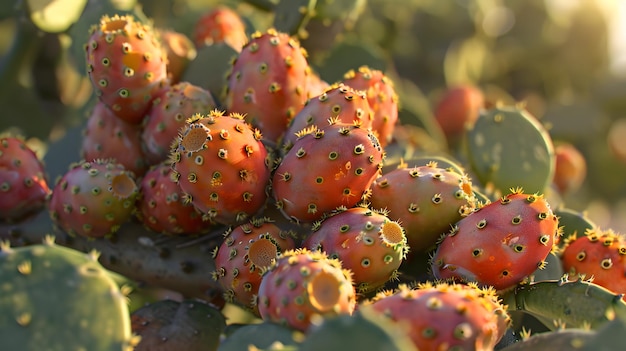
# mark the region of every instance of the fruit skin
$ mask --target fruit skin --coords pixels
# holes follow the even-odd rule
[[[183,33],[168,29],[157,29],[162,46],[166,54],[167,60],[166,68],[168,77],[170,84],[175,84],[179,83],[189,63],[195,59],[197,55],[196,47],[189,37]]]
[[[349,124],[356,123],[360,123],[362,127],[366,129],[372,127],[374,115],[373,111],[364,92],[355,90],[346,85],[340,84],[334,84],[319,95],[311,98],[307,100],[304,106],[289,123],[288,127],[280,141],[281,147],[281,152],[285,153],[292,148],[299,132],[305,129],[315,126],[322,128],[327,125],[329,119],[334,119],[338,122]]]
[[[373,69],[367,66],[361,66],[356,70],[350,70],[344,76],[342,82],[354,89],[364,91],[370,106],[373,111],[373,115],[372,128],[377,134],[378,139],[383,147],[387,145],[392,139],[396,124],[398,123],[398,103],[399,99],[392,80],[380,70]]]
[[[224,235],[224,240],[214,253],[215,265],[216,269],[212,274],[213,279],[217,281],[224,290],[225,301],[238,304],[246,308],[259,317],[258,309],[254,301],[259,289],[263,272],[273,264],[279,254],[287,250],[292,250],[297,247],[294,238],[295,232],[284,230],[277,225],[269,218],[264,217],[252,219],[248,222],[234,227],[230,227]]]
[[[218,106],[211,93],[205,89],[187,82],[182,82],[169,86],[154,98],[153,102],[144,119],[141,137],[142,146],[147,159],[150,164],[155,164],[167,160],[171,145],[178,135],[179,130],[184,127],[187,119],[197,113],[202,114],[208,114]]]
[[[471,181],[467,175],[451,169],[446,169],[439,167],[437,162],[431,160],[426,165],[411,167],[403,163],[397,168],[387,172],[373,182],[371,189],[371,195],[369,200],[373,208],[385,208],[388,212],[389,217],[400,222],[406,231],[407,239],[412,252],[424,252],[434,247],[439,237],[448,231],[452,225],[471,213],[476,207],[476,200],[473,193]]]
[[[447,350],[456,347],[465,350],[492,350],[496,344],[502,337],[510,323],[510,319],[504,307],[498,299],[493,288],[481,289],[474,285],[455,284],[442,282],[436,283],[427,282],[420,284],[413,288],[402,284],[394,291],[385,291],[380,293],[369,302],[367,306],[398,323],[402,323],[407,326],[409,336],[418,350]]]
[[[587,278],[591,278],[593,283],[600,285],[618,294],[626,294],[626,237],[622,234],[616,232],[611,229],[604,230],[598,228],[587,230],[583,236],[577,237],[573,235],[566,239],[560,255],[564,271],[572,277],[583,276]]]
[[[450,143],[457,142],[461,137],[467,128],[471,128],[478,118],[480,110],[485,106],[485,98],[481,89],[472,85],[461,85],[448,88],[443,94],[436,104],[434,113],[435,119],[441,128]]]
[[[222,111],[214,110],[207,115],[196,114],[189,119],[173,145],[170,157],[173,169],[172,179],[178,183],[185,194],[185,201],[190,202],[211,221],[228,225],[238,224],[260,211],[267,201],[266,188],[270,181],[269,155],[262,141],[261,133],[246,123],[242,115],[234,114],[224,115]]]
[[[323,252],[313,252],[303,248],[285,251],[269,269],[263,274],[257,298],[258,309],[263,320],[283,324],[304,332],[311,326],[311,317],[318,315],[324,317],[330,317],[342,314],[352,314],[356,306],[356,294],[349,271],[342,268],[340,261],[328,258]]]
[[[80,154],[81,158],[88,161],[92,161],[98,159],[113,159],[122,165],[128,170],[133,172],[138,177],[142,176],[149,168],[148,162],[142,150],[142,144],[141,140],[142,130],[141,126],[129,123],[119,118],[101,101],[96,101],[83,132]]]
[[[239,53],[243,46],[247,43],[248,39],[246,32],[246,27],[240,15],[232,9],[223,5],[219,5],[204,14],[196,21],[193,31],[193,40],[196,47],[199,48],[206,45],[212,45],[218,43],[226,43]]]
[[[580,188],[586,177],[587,173],[587,163],[585,158],[575,145],[568,143],[560,143],[555,145],[555,149],[554,149],[556,160],[553,182],[560,193],[563,194],[573,193]]]
[[[546,258],[551,251],[556,250],[555,240],[561,231],[558,225],[558,218],[553,213],[544,195],[525,194],[522,189],[513,189],[513,191],[497,201],[484,205],[455,224],[448,234],[443,236],[431,260],[432,272],[437,279],[454,279],[475,282],[483,286],[492,286],[499,290],[510,288],[523,281],[538,268],[544,267]]]
[[[232,63],[232,67],[227,77],[228,81],[225,102],[226,110],[235,113],[246,115],[246,120],[262,132],[267,141],[277,142],[286,130],[290,121],[303,107],[310,95],[308,90],[310,77],[312,73],[304,50],[295,39],[291,38],[288,34],[269,29],[265,32],[257,32],[252,35],[249,41]]]
[[[163,162],[152,167],[142,179],[139,185],[139,195],[137,201],[137,218],[149,229],[157,233],[177,235],[194,234],[203,234],[213,227],[209,221],[203,220],[202,215],[192,204],[183,202],[184,195],[178,184],[171,180],[172,167],[168,164]]]
[[[354,285],[359,293],[366,293],[381,287],[389,280],[398,279],[398,270],[408,250],[404,229],[398,222],[390,220],[384,211],[377,211],[364,206],[360,206],[335,212],[314,225],[312,233],[305,239],[301,246],[313,250],[324,251],[329,257],[339,259],[342,263],[342,267],[351,271]]]
[[[0,221],[18,221],[30,214],[43,208],[51,191],[46,177],[44,165],[35,152],[21,138],[14,136],[5,136],[0,138]]]
[[[115,233],[126,222],[130,219],[135,208],[135,202],[138,190],[133,174],[124,168],[121,164],[108,160],[99,159],[92,161],[82,161],[71,165],[69,170],[59,179],[54,188],[49,203],[49,209],[50,215],[58,227],[70,235],[77,235],[94,238],[107,236]]]
[[[274,172],[272,180],[272,191],[277,206],[286,217],[298,222],[313,222],[339,207],[351,208],[367,197],[370,185],[380,174],[384,157],[384,152],[373,133],[357,125],[343,124],[332,119],[324,129],[312,128],[301,133],[291,149],[280,161]]]
[[[120,118],[131,124],[140,124],[155,95],[169,83],[167,77],[167,54],[162,48],[157,36],[152,27],[137,21],[130,15],[117,15],[111,16],[105,15],[90,30],[90,36],[85,47],[86,55],[87,72],[97,97]]]

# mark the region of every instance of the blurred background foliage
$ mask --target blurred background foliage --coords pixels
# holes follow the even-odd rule
[[[523,101],[529,111],[548,127],[555,143],[568,141],[580,149],[588,161],[588,176],[582,188],[562,200],[568,207],[586,211],[597,224],[626,232],[626,23],[626,0],[326,0],[326,12],[312,18],[295,33],[309,53],[310,62],[326,82],[338,81],[347,70],[363,64],[382,70],[394,79],[401,99],[401,121],[419,126],[436,145],[431,148],[441,152],[441,133],[433,123],[432,108],[446,87],[468,83],[482,88],[489,102],[513,103]],[[153,22],[156,27],[174,30],[190,36],[199,17],[218,5],[229,5],[244,17],[250,32],[272,27],[278,15],[285,25],[300,19],[290,17],[292,9],[279,5],[287,4],[294,8],[310,1],[283,0],[227,1],[205,0],[4,0],[0,7],[0,130],[21,133],[44,153],[48,144],[61,138],[73,129],[80,129],[94,98],[84,70],[83,44],[87,41],[87,30],[104,13],[130,13]],[[211,62],[201,62],[199,75],[222,77],[224,72],[213,72]],[[336,11],[333,7],[347,5],[349,10]]]

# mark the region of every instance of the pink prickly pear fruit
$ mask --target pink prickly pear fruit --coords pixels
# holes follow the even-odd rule
[[[87,161],[92,161],[98,159],[113,159],[137,176],[141,176],[146,172],[149,167],[145,156],[142,150],[142,145],[141,138],[142,130],[141,125],[131,124],[119,118],[101,101],[97,101],[89,117],[86,125],[83,131],[83,136],[80,156]]]
[[[163,49],[166,53],[167,61],[166,69],[170,84],[175,84],[180,82],[183,74],[189,63],[195,59],[197,55],[196,47],[189,37],[183,33],[167,29],[158,30]]]
[[[257,304],[260,315],[263,320],[283,324],[301,331],[306,331],[311,325],[311,319],[317,316],[330,317],[342,314],[352,314],[356,306],[356,294],[352,281],[350,271],[342,268],[340,261],[328,258],[323,252],[301,249],[289,250],[281,254],[273,265],[263,274],[257,298]]]
[[[214,253],[216,270],[212,275],[224,290],[225,301],[243,306],[254,314],[260,316],[255,300],[261,281],[263,273],[274,264],[280,254],[288,250],[292,250],[296,248],[293,231],[284,230],[273,222],[270,218],[256,218],[235,227],[230,227],[224,236],[224,240]]]
[[[313,250],[323,251],[331,258],[336,258],[342,262],[342,267],[351,271],[354,285],[359,293],[367,293],[379,288],[389,281],[398,278],[398,270],[408,250],[404,230],[398,222],[390,220],[384,212],[370,209],[364,206],[360,206],[335,212],[314,225],[312,233],[305,239],[301,246]]]
[[[72,165],[68,171],[59,179],[54,188],[49,203],[49,209],[51,217],[57,226],[69,234],[74,236],[78,235],[93,238],[109,236],[115,233],[126,222],[132,217],[138,192],[138,188],[133,175],[120,164],[109,160],[95,160],[93,161],[82,161]]]
[[[574,192],[580,188],[586,178],[587,170],[587,163],[585,158],[578,148],[572,144],[568,143],[563,143],[555,145],[555,157],[556,155],[555,171],[553,179],[553,182],[557,189],[561,194],[565,194]]]
[[[153,28],[147,25],[136,21],[133,17],[116,15],[112,17],[105,15],[90,30],[90,36],[86,45],[86,54],[87,72],[96,95],[102,102],[114,111],[115,115],[131,124],[140,124],[155,95],[168,84],[167,75],[167,57]]]
[[[43,208],[50,193],[50,189],[46,178],[44,165],[33,149],[29,147],[23,139],[15,136],[0,137],[0,221],[17,221]]]
[[[473,126],[479,115],[480,110],[485,106],[485,98],[481,89],[472,85],[462,85],[449,88],[443,93],[443,95],[436,104],[434,114],[436,119],[444,134],[451,143],[458,141],[461,137],[466,129]]]
[[[355,89],[364,91],[370,106],[373,111],[373,115],[372,128],[377,134],[378,139],[383,147],[387,145],[392,139],[394,130],[398,120],[398,97],[392,80],[380,70],[372,69],[367,66],[362,66],[355,70],[350,70],[345,74],[342,82],[347,85]]]
[[[413,252],[424,252],[434,247],[439,237],[450,229],[452,225],[470,213],[475,207],[475,200],[472,190],[471,182],[467,175],[451,170],[440,168],[436,162],[430,162],[425,166],[409,167],[405,164],[401,164],[398,168],[392,170],[375,180],[371,188],[370,205],[375,208],[386,208],[389,217],[399,221],[405,229],[409,246]]]
[[[193,39],[196,47],[199,48],[206,45],[211,45],[219,43],[224,43],[232,48],[239,53],[248,40],[245,23],[240,15],[234,10],[226,6],[218,6],[201,15],[195,24],[193,31]]]
[[[289,126],[281,139],[282,151],[285,152],[292,148],[299,132],[306,128],[310,128],[314,126],[322,127],[327,125],[330,118],[340,123],[350,124],[357,123],[366,129],[371,127],[374,115],[366,96],[362,91],[357,91],[348,86],[341,84],[334,84],[321,94],[308,100],[305,105],[290,122]]]
[[[394,291],[382,291],[370,301],[364,304],[364,308],[370,308],[397,323],[406,325],[408,334],[417,349],[422,350],[492,350],[504,334],[511,322],[505,308],[499,300],[494,289],[490,288],[479,288],[475,285],[469,285],[440,282],[435,284],[429,282],[420,284],[413,288],[403,285]]]
[[[274,172],[272,182],[273,197],[276,201],[276,205],[286,217],[298,222],[309,223],[320,219],[326,214],[340,207],[350,208],[358,204],[369,194],[368,190],[373,181],[380,175],[384,153],[375,136],[371,131],[356,125],[338,123],[337,120],[331,120],[329,125],[321,129],[315,127],[300,132],[293,147],[281,160]]]
[[[507,194],[498,201],[484,205],[466,217],[457,222],[447,234],[443,236],[431,260],[432,272],[437,279],[453,279],[464,281],[475,282],[482,286],[492,286],[498,290],[503,290],[514,286],[523,281],[537,269],[545,267],[545,260],[550,252],[556,249],[555,240],[561,233],[557,217],[552,211],[547,200],[541,195],[523,193],[523,189],[513,189],[511,193]]]
[[[174,85],[170,85],[155,97],[144,121],[141,137],[144,152],[150,164],[156,164],[166,160],[169,154],[171,145],[175,140],[180,129],[184,127],[187,119],[196,114],[208,114],[218,105],[209,91],[205,89],[187,82],[181,82]]]
[[[190,202],[209,219],[218,223],[230,225],[241,223],[261,210],[267,199],[266,187],[270,184],[270,157],[263,143],[261,133],[245,122],[242,115],[236,114],[224,115],[222,111],[214,110],[207,115],[198,114],[191,117],[181,131],[173,146],[170,157],[174,171],[173,180],[177,181],[184,193],[186,201]]]
[[[277,143],[287,128],[290,120],[303,108],[305,103],[310,96],[307,90],[309,77],[312,74],[305,51],[298,42],[287,34],[271,29],[263,33],[259,32],[253,34],[250,40],[243,48],[234,61],[228,77],[227,89],[225,102],[226,110],[246,116],[246,120],[262,132],[267,141]]]
[[[172,169],[169,164],[163,162],[152,167],[144,176],[139,185],[139,194],[137,202],[137,217],[148,229],[157,233],[176,235],[200,235],[212,228],[212,223],[203,219],[202,215],[192,204],[183,202],[184,195],[180,186],[171,180]]]

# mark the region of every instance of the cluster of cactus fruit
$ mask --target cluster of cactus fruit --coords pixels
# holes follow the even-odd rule
[[[11,349],[166,350],[464,350],[587,349],[626,324],[625,235],[598,227],[579,213],[555,206],[559,192],[575,191],[587,169],[575,150],[555,147],[547,130],[524,107],[489,104],[477,87],[451,88],[436,109],[435,117],[456,155],[404,159],[396,134],[404,127],[397,115],[400,102],[391,77],[368,66],[353,67],[341,81],[327,83],[309,66],[307,53],[293,36],[274,27],[248,36],[241,18],[229,8],[221,7],[201,18],[189,42],[198,47],[227,43],[235,53],[221,95],[183,79],[185,63],[169,46],[165,33],[129,15],[107,14],[94,24],[85,45],[85,62],[96,100],[83,130],[80,156],[58,180],[47,180],[44,164],[21,138],[7,135],[0,139],[0,237],[5,241],[0,248],[0,339]],[[182,300],[162,299],[130,311],[126,299],[136,281],[182,294]],[[222,311],[229,306],[240,306],[252,323],[232,324]],[[537,336],[519,335],[529,317]]]

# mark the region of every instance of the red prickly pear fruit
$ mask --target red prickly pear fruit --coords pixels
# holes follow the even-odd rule
[[[44,165],[33,149],[29,147],[23,139],[13,136],[0,137],[0,221],[17,221],[43,208],[50,193],[50,189],[46,178]]]
[[[281,139],[282,151],[285,152],[292,148],[297,136],[298,132],[306,128],[310,128],[314,126],[321,127],[328,125],[328,120],[331,119],[335,120],[339,123],[344,123],[348,124],[359,123],[364,129],[371,128],[373,119],[373,113],[366,96],[363,92],[355,90],[348,86],[341,84],[334,84],[321,94],[308,100],[305,105],[290,122],[289,126]]]
[[[197,114],[190,118],[180,132],[173,146],[170,157],[174,171],[173,179],[178,182],[185,195],[185,201],[190,202],[212,221],[227,225],[238,224],[260,211],[267,201],[266,188],[269,184],[270,174],[270,157],[263,143],[261,133],[245,122],[242,115],[236,114],[224,115],[222,111],[215,110],[206,115]]]
[[[334,213],[314,225],[312,233],[305,239],[301,246],[313,250],[323,251],[331,258],[336,258],[342,262],[342,267],[351,271],[354,285],[359,293],[367,293],[383,286],[386,282],[398,278],[398,270],[408,250],[404,230],[398,222],[390,220],[384,212],[374,210],[364,207],[355,207]]]
[[[216,270],[212,275],[224,290],[225,301],[238,304],[249,310],[255,315],[260,316],[255,300],[261,281],[263,272],[273,265],[280,253],[297,248],[294,239],[295,232],[283,230],[268,218],[255,218],[248,222],[235,227],[230,227],[226,233],[223,242],[214,252]]]
[[[271,29],[263,33],[257,32],[252,35],[250,40],[235,59],[229,72],[225,103],[228,111],[245,115],[246,120],[262,132],[267,141],[277,142],[286,130],[290,121],[303,107],[305,103],[310,96],[307,90],[309,77],[312,73],[304,50],[297,41],[285,33]]]
[[[422,252],[427,251],[433,247],[441,235],[449,230],[452,225],[470,213],[475,207],[475,200],[472,190],[471,182],[468,177],[453,170],[440,168],[436,162],[430,162],[425,166],[409,167],[405,164],[401,164],[398,168],[391,170],[374,181],[371,188],[370,205],[375,208],[385,208],[389,213],[389,217],[399,221],[406,230],[408,243],[412,252]]]
[[[398,120],[398,96],[394,86],[393,81],[380,70],[372,69],[367,66],[362,66],[355,70],[350,70],[345,74],[342,82],[347,85],[357,90],[361,90],[365,92],[369,104],[373,111],[373,115],[372,128],[377,134],[378,139],[383,147],[387,145],[392,139],[394,130]]]
[[[479,115],[480,110],[485,106],[485,98],[482,90],[477,87],[470,85],[462,85],[449,88],[443,94],[437,103],[434,112],[435,118],[449,142],[454,143],[459,140],[467,128],[473,126]]]
[[[226,6],[218,6],[200,16],[193,29],[193,40],[197,48],[207,45],[211,45],[219,43],[224,43],[232,48],[239,53],[248,40],[245,23],[240,15],[232,9]]]
[[[407,326],[407,333],[418,350],[493,350],[495,346],[502,337],[510,324],[510,319],[505,308],[499,300],[494,290],[490,288],[479,288],[474,285],[457,284],[441,282],[434,284],[429,282],[418,285],[414,288],[410,288],[406,285],[401,285],[394,291],[385,291],[380,293],[370,301],[366,302],[364,306],[370,308],[395,322]]]
[[[135,207],[135,202],[138,191],[133,174],[124,168],[121,164],[108,160],[96,160],[92,161],[82,161],[72,165],[68,171],[59,179],[54,188],[49,203],[50,216],[58,227],[73,236],[77,235],[94,238],[112,235],[126,222],[131,218]]]
[[[133,17],[116,15],[112,17],[106,15],[101,18],[99,23],[90,29],[90,36],[86,45],[86,54],[87,72],[97,97],[120,118],[131,124],[140,124],[155,95],[168,84],[167,75],[167,57],[153,28],[147,25],[136,21]]]
[[[496,202],[487,203],[455,224],[448,234],[443,236],[431,260],[431,266],[434,276],[438,279],[457,279],[463,281],[475,282],[482,286],[492,286],[499,290],[510,288],[523,281],[536,270],[545,266],[547,256],[556,249],[555,240],[561,233],[557,219],[543,195],[531,194],[524,194],[522,189],[516,189]]]
[[[310,223],[320,219],[326,214],[340,207],[351,208],[366,198],[371,184],[380,175],[384,154],[374,134],[358,125],[341,124],[332,119],[329,125],[322,129],[314,127],[303,131],[299,135],[292,148],[281,160],[274,172],[272,182],[273,197],[276,201],[276,205],[286,217],[298,222]]]
[[[263,274],[257,297],[257,304],[260,315],[263,320],[283,324],[301,331],[306,331],[311,325],[311,319],[317,316],[330,317],[342,314],[352,314],[356,306],[356,294],[352,281],[350,271],[342,268],[340,261],[328,258],[323,252],[300,249],[286,251],[280,255],[275,263]]]
[[[583,276],[587,278],[592,278],[594,283],[604,287],[618,294],[626,295],[626,237],[622,234],[610,230],[592,229],[586,231],[584,236],[577,237],[574,235],[564,240],[564,245],[560,254],[560,258],[565,272],[572,276],[576,277]]]
[[[196,58],[197,52],[195,45],[188,36],[183,33],[172,30],[160,29],[159,28],[158,33],[161,40],[162,46],[166,54],[167,60],[166,69],[170,83],[171,84],[175,84],[180,82],[181,78],[190,62]]]
[[[586,177],[587,171],[587,163],[585,158],[579,150],[573,144],[565,143],[555,145],[555,157],[556,155],[555,171],[553,179],[553,182],[557,189],[561,194],[565,194],[574,192],[580,188]]]
[[[141,137],[142,143],[146,157],[151,164],[156,164],[166,160],[169,154],[171,145],[178,135],[179,130],[184,127],[187,119],[195,114],[208,114],[217,107],[217,104],[209,91],[205,89],[187,82],[181,82],[168,87],[155,97],[146,117],[144,121],[143,129]]]
[[[168,163],[161,163],[152,167],[143,177],[139,186],[139,196],[137,202],[137,218],[149,229],[157,233],[176,235],[202,234],[211,229],[212,225],[209,221],[204,220],[202,215],[192,204],[183,202],[184,195],[178,184],[171,180],[172,169]]]
[[[137,176],[141,176],[146,172],[149,167],[143,152],[141,138],[142,130],[141,125],[131,124],[119,118],[101,101],[97,101],[89,117],[83,132],[81,151],[80,156],[87,161],[92,161],[98,159],[113,159]]]

